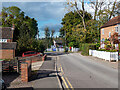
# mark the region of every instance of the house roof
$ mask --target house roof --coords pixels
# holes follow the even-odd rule
[[[56,43],[62,43],[62,40],[55,40]]]
[[[103,25],[101,28],[112,26],[120,23],[120,16],[117,16],[113,18]]]
[[[13,31],[11,27],[0,27],[0,38],[3,39],[12,39],[13,37],[12,38],[12,33]]]
[[[8,42],[6,43],[0,43],[0,49],[16,49],[16,44],[18,43],[14,42]]]

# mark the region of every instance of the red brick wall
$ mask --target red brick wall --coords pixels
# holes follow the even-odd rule
[[[24,82],[28,82],[29,81],[29,77],[31,77],[31,60],[26,60],[25,62],[21,63],[21,80]]]
[[[1,50],[0,51],[0,59],[13,59],[15,56],[15,50],[9,49],[3,49]]]
[[[28,63],[21,63],[21,80],[24,82],[28,82]]]
[[[113,25],[115,26],[104,27],[106,28],[101,28],[100,34],[101,34],[100,40],[102,40],[102,38],[106,39],[107,38],[108,40],[109,36],[109,33],[110,31],[112,36],[115,32],[115,27],[118,25]],[[104,29],[104,34],[102,34],[102,29]]]

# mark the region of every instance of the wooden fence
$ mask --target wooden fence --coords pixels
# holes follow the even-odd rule
[[[114,60],[118,61],[118,52],[111,52],[101,51],[93,50],[89,50],[89,55],[90,55],[103,59],[111,61]]]

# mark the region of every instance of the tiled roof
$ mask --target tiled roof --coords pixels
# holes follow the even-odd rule
[[[18,43],[14,42],[8,42],[10,43],[6,42],[8,43],[0,43],[0,49],[16,49],[16,44]]]
[[[12,39],[12,32],[13,32],[11,28],[12,27],[0,27],[0,38],[5,39]]]
[[[118,17],[115,17],[110,20],[101,27],[102,28],[115,25],[120,23],[120,16],[116,16]]]
[[[55,40],[57,44],[58,43],[62,43],[62,40]]]

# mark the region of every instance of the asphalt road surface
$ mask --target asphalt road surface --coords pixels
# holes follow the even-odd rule
[[[72,53],[74,54],[67,54],[59,55],[58,59],[57,60],[57,65],[58,71],[62,72],[60,73],[59,73],[61,77],[62,81],[62,85],[64,83],[63,87],[64,86],[66,88],[118,88],[118,70],[104,65],[98,62],[96,62],[77,53]]]

